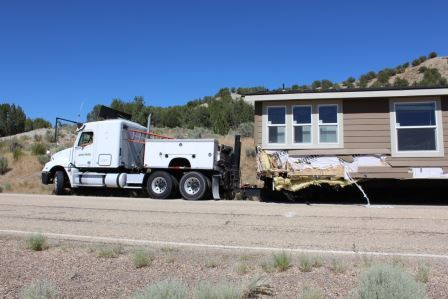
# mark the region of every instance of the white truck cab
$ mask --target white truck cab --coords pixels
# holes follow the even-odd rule
[[[212,195],[217,199],[223,195],[230,196],[239,185],[239,154],[240,148],[239,135],[236,141],[237,153],[233,153],[232,148],[224,145],[219,145],[217,140],[211,139],[175,139],[150,133],[147,128],[131,121],[123,119],[110,119],[102,121],[88,122],[78,128],[75,142],[72,148],[66,149],[54,154],[42,170],[42,184],[54,184],[54,194],[64,194],[69,189],[84,187],[137,189],[145,189],[151,198],[163,199],[175,196],[180,193],[184,199],[194,200],[208,198]]]

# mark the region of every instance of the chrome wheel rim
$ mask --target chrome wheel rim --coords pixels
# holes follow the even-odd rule
[[[184,184],[184,189],[187,194],[191,195],[195,195],[199,192],[201,188],[201,184],[198,178],[194,177],[187,178]]]
[[[167,187],[167,182],[165,178],[161,177],[157,177],[152,181],[151,185],[152,191],[157,194],[161,194],[166,191]]]

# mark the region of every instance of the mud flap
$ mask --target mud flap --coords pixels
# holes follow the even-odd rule
[[[213,175],[212,178],[212,191],[213,199],[217,200],[220,199],[220,175]]]

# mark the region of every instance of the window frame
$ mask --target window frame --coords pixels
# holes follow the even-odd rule
[[[292,128],[292,145],[297,146],[306,146],[308,147],[313,145],[314,138],[313,137],[313,129],[314,131],[313,124],[313,105],[311,104],[299,104],[297,105],[291,105]],[[302,124],[295,124],[294,121],[294,108],[296,108],[297,107],[309,107],[311,115],[310,116],[310,123]],[[299,127],[298,126],[302,127],[307,126],[311,127],[310,128],[310,142],[304,143],[295,142],[295,127]]]
[[[330,104],[318,104],[316,113],[317,117],[317,138],[318,136],[317,143],[319,145],[339,145],[340,143],[340,120],[341,122],[339,115],[339,104],[335,103],[336,104],[332,104],[328,103]],[[320,107],[330,107],[332,106],[336,106],[336,123],[323,123],[321,124],[319,119],[320,113]],[[321,138],[320,127],[322,126],[336,126],[336,138],[337,136],[336,142],[321,142]]]
[[[436,98],[428,98],[426,99],[394,99],[390,101],[391,139],[391,155],[394,157],[443,157],[444,155],[443,128],[440,99]],[[429,103],[434,104],[436,125],[412,126],[397,126],[397,122],[396,109],[397,105],[416,104],[427,104]],[[398,148],[398,129],[419,129],[421,128],[435,128],[435,134],[436,150],[400,151]]]
[[[95,135],[93,131],[83,131],[79,136],[77,144],[77,147],[85,147],[93,144],[94,140],[94,135]],[[91,137],[92,141],[88,143],[86,143],[80,144],[82,140],[83,136],[84,135],[88,135],[86,134],[91,134]]]
[[[287,145],[288,137],[288,132],[287,134],[288,128],[288,119],[287,121],[288,113],[287,106],[285,105],[268,105],[270,106],[266,106],[266,140],[267,144],[272,146],[279,145]],[[271,108],[284,108],[285,118],[284,124],[269,124],[269,109]],[[269,140],[269,128],[272,127],[284,127],[285,129],[285,135],[284,142],[282,143],[270,143]]]
[[[322,150],[331,150],[344,149],[344,134],[343,130],[344,126],[343,107],[343,99],[328,100],[326,99],[318,100],[306,100],[294,101],[290,100],[274,101],[265,101],[262,103],[261,110],[261,143],[262,147],[267,150]],[[328,143],[318,144],[318,118],[317,109],[318,105],[336,105],[338,110],[338,143]],[[312,106],[312,126],[311,133],[312,143],[294,143],[293,120],[292,106]],[[286,120],[285,143],[269,143],[268,109],[272,107],[282,107],[286,112]]]

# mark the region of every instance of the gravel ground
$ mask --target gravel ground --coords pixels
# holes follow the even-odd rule
[[[292,255],[292,267],[283,272],[271,271],[266,272],[261,265],[272,258],[271,254],[265,254],[219,250],[194,250],[165,247],[145,248],[152,252],[155,258],[150,266],[136,269],[132,260],[132,253],[137,247],[125,247],[122,254],[116,258],[98,258],[98,251],[101,246],[113,246],[107,245],[54,241],[48,250],[37,252],[27,249],[23,239],[8,237],[0,237],[0,298],[16,298],[23,286],[38,280],[50,282],[56,287],[60,295],[67,298],[118,298],[125,297],[152,283],[168,279],[180,281],[186,284],[190,291],[201,282],[230,282],[235,285],[244,287],[255,277],[263,276],[267,284],[272,287],[273,295],[261,297],[289,298],[296,297],[304,287],[320,288],[328,298],[346,298],[357,285],[360,273],[369,265],[375,263],[391,263],[403,265],[408,272],[415,273],[418,264],[430,264],[431,272],[430,279],[426,286],[428,298],[448,298],[448,264],[446,260],[431,259],[389,258],[368,258],[361,256],[348,257],[332,256],[321,256],[324,264],[308,272],[300,272],[299,265],[300,255]],[[334,259],[341,262],[345,271],[337,274],[331,267]]]
[[[124,297],[149,284],[168,279],[175,279],[186,283],[191,291],[201,281],[229,281],[241,286],[260,275],[264,275],[272,287],[276,298],[295,298],[305,286],[321,288],[328,298],[346,298],[357,285],[361,271],[370,263],[389,263],[402,264],[413,274],[419,264],[430,264],[431,276],[426,286],[429,298],[448,298],[448,206],[383,206],[374,208],[352,205],[318,205],[284,204],[238,201],[220,201],[190,202],[179,200],[160,201],[145,199],[75,196],[60,197],[43,195],[0,194],[0,298],[15,298],[22,287],[36,280],[44,280],[53,283],[64,297],[89,298],[107,298]],[[135,247],[126,247],[125,253],[114,259],[98,258],[98,244],[62,240],[68,238],[60,235],[46,251],[35,252],[25,248],[23,237],[10,237],[11,230],[86,236],[94,238],[112,238],[144,241],[174,242],[176,247],[169,248],[162,244],[146,247],[154,253],[155,259],[150,267],[138,269],[133,266],[132,253]],[[272,250],[256,251],[254,247],[300,250],[320,250],[325,264],[308,273],[299,270],[299,254],[293,254],[293,267],[284,272],[264,271],[262,264],[272,259]],[[345,269],[344,273],[337,273],[331,269],[333,258],[341,262]],[[228,250],[200,248],[198,244],[236,247]],[[360,254],[359,252],[374,252],[395,254],[390,257]],[[345,251],[344,255],[328,255],[331,250]],[[438,258],[423,258],[418,254],[443,256]],[[409,253],[414,257],[399,257]]]

